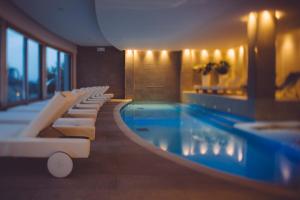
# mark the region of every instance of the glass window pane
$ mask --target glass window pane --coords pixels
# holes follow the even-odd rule
[[[17,102],[25,99],[25,86],[24,82],[25,78],[24,59],[24,52],[25,48],[24,41],[24,36],[17,32],[11,29],[7,29],[7,60],[8,88],[8,103],[15,103]]]
[[[62,52],[60,52],[60,58],[61,76],[61,89],[65,91],[67,91],[71,89],[70,86],[70,55],[66,53]]]
[[[47,75],[47,91],[48,97],[49,97],[53,96],[56,90],[58,90],[57,84],[58,80],[58,51],[55,49],[48,47],[47,46],[46,53],[46,57]]]
[[[40,82],[40,48],[38,43],[34,41],[29,39],[28,42],[28,88],[28,98],[32,100],[33,99],[38,99],[40,96],[41,87]]]

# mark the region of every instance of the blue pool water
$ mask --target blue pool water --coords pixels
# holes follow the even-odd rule
[[[132,103],[123,108],[121,112],[122,117],[127,126],[135,132],[140,137],[164,151],[167,151],[210,168],[254,180],[276,184],[296,189],[300,189],[300,155],[297,149],[287,147],[280,144],[233,128],[233,124],[239,122],[249,121],[248,119],[240,118],[232,115],[228,115],[203,109],[199,106],[195,106],[179,104],[147,103]]]

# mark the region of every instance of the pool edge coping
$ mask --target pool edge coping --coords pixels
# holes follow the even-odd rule
[[[273,195],[283,195],[286,197],[294,198],[299,196],[296,191],[289,190],[276,185],[273,185],[237,176],[215,170],[194,162],[180,157],[180,156],[162,150],[154,145],[149,143],[141,138],[129,128],[123,120],[120,112],[124,107],[132,102],[132,100],[128,100],[120,103],[114,108],[113,115],[114,119],[116,123],[119,128],[124,134],[127,137],[132,141],[138,145],[155,154],[159,156],[169,160],[175,163],[188,168],[197,172],[206,174],[207,175],[237,184],[242,184],[243,186]]]

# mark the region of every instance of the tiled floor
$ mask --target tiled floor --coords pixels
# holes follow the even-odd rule
[[[112,111],[117,103],[108,103],[102,108],[97,121],[97,130],[96,141],[92,143],[91,157],[89,159],[75,160],[75,167],[71,176],[65,179],[57,179],[53,178],[47,173],[46,164],[46,159],[22,159],[0,158],[0,200],[16,200],[20,199],[41,200],[113,200],[166,200],[170,199],[175,200],[180,199],[184,200],[233,199],[233,200],[242,199],[256,200],[263,199],[288,199],[284,196],[278,197],[217,179],[204,174],[198,173],[167,160],[149,152],[131,141],[119,130],[114,121]]]

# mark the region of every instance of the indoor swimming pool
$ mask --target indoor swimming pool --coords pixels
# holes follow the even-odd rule
[[[157,103],[131,103],[122,108],[121,113],[122,119],[131,130],[141,138],[163,151],[169,152],[180,157],[225,174],[229,174],[248,179],[282,186],[295,189],[300,189],[300,150],[294,147],[283,145],[275,141],[265,139],[258,136],[250,134],[234,128],[234,124],[241,122],[249,122],[251,120],[209,110],[193,105]]]

